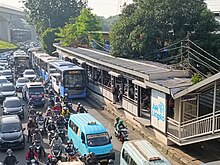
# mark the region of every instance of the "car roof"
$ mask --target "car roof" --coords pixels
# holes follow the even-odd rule
[[[2,115],[0,119],[2,124],[16,123],[20,123],[20,120],[18,116],[16,115],[3,115],[3,117]]]
[[[0,76],[0,79],[8,79],[4,76]]]
[[[16,80],[26,79],[24,80],[30,80],[28,78],[24,77],[20,77]]]
[[[25,71],[23,72],[30,71],[35,71],[32,69],[25,69]]]
[[[9,69],[5,69],[0,72],[11,72],[11,70]]]
[[[20,99],[18,97],[14,96],[10,97],[6,97],[4,101],[20,101]]]
[[[14,86],[13,83],[4,83],[3,82],[2,87],[5,86]]]
[[[26,84],[28,88],[31,87],[43,87],[42,82],[30,82],[26,83]]]

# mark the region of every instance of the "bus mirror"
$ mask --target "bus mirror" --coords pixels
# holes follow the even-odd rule
[[[109,139],[112,140],[112,136],[110,136]]]
[[[85,140],[82,140],[82,143],[85,144]]]

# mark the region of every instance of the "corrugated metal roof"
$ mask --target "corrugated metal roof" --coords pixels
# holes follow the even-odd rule
[[[220,12],[220,0],[206,0],[205,2],[207,3],[207,7],[213,12]]]

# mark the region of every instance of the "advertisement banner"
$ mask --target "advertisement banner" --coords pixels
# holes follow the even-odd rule
[[[161,92],[154,89],[152,89],[151,92],[151,125],[161,131],[165,133],[166,133],[166,94]]]

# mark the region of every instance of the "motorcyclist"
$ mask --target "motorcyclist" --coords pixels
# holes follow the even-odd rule
[[[42,141],[42,136],[39,130],[36,128],[32,138],[33,144],[36,140],[37,142]]]
[[[50,154],[49,153],[48,158],[46,165],[57,165],[57,159]]]
[[[41,144],[42,139],[43,141],[42,136],[39,130],[37,129],[35,129],[35,133],[33,135],[33,139],[32,140],[34,145],[37,141],[38,142]],[[46,153],[42,145],[41,146],[42,154],[43,152],[45,157],[46,155]]]
[[[78,113],[87,113],[87,112],[83,106],[84,105],[80,105],[80,107]]]
[[[68,139],[67,144],[64,149],[64,151],[68,154],[75,151],[75,149],[73,143],[69,140]]]
[[[116,127],[117,132],[120,133],[120,130],[126,128],[126,127],[121,119]]]
[[[63,99],[64,106],[65,105],[67,104],[69,100],[68,95],[66,92]]]
[[[60,148],[62,144],[62,140],[56,132],[54,139],[53,137],[51,144],[51,148],[53,151],[54,147],[56,148]]]
[[[31,165],[32,164],[28,161],[34,160],[32,159],[38,160],[38,156],[36,151],[34,150],[33,146],[30,146],[28,152],[27,150],[26,155],[27,165]],[[37,160],[37,164],[39,165],[39,163]]]
[[[56,126],[53,120],[49,120],[48,126],[47,127],[47,131],[50,132],[53,130],[54,132],[56,130]]]
[[[67,107],[63,107],[61,114],[63,117],[67,115],[70,115],[70,112],[68,108]]]
[[[50,107],[48,107],[46,112],[46,116],[53,116],[53,115],[52,111]]]
[[[98,162],[96,158],[94,153],[92,152],[90,152],[86,157],[86,165],[97,165]]]
[[[42,112],[39,112],[37,117],[36,118],[37,123],[39,121],[45,121],[45,117],[44,119],[43,114]]]
[[[119,123],[120,119],[120,117],[116,117],[116,120],[114,125],[115,129]]]
[[[55,104],[53,108],[52,109],[54,114],[60,114],[61,110],[61,107],[56,101]]]
[[[6,154],[7,154],[5,158],[4,157],[3,165],[14,165],[18,163],[17,158],[12,154],[12,150],[10,149],[9,148],[6,152]]]
[[[37,126],[35,122],[30,118],[27,124],[28,135],[28,139],[27,142],[29,142],[31,138],[32,131],[36,128],[37,128]]]
[[[34,108],[30,108],[29,113],[29,117],[33,118],[34,120],[37,114],[36,110]]]
[[[55,102],[60,102],[60,99],[57,95],[55,98]]]
[[[59,114],[57,121],[56,120],[57,127],[64,127],[65,125],[65,123],[63,117],[60,115]]]
[[[55,95],[52,89],[50,89],[49,93],[50,103],[51,101],[51,106],[54,106],[55,102]]]
[[[80,110],[80,107],[81,103],[79,101],[78,103],[77,106],[78,104],[77,108],[77,112],[81,111]]]

